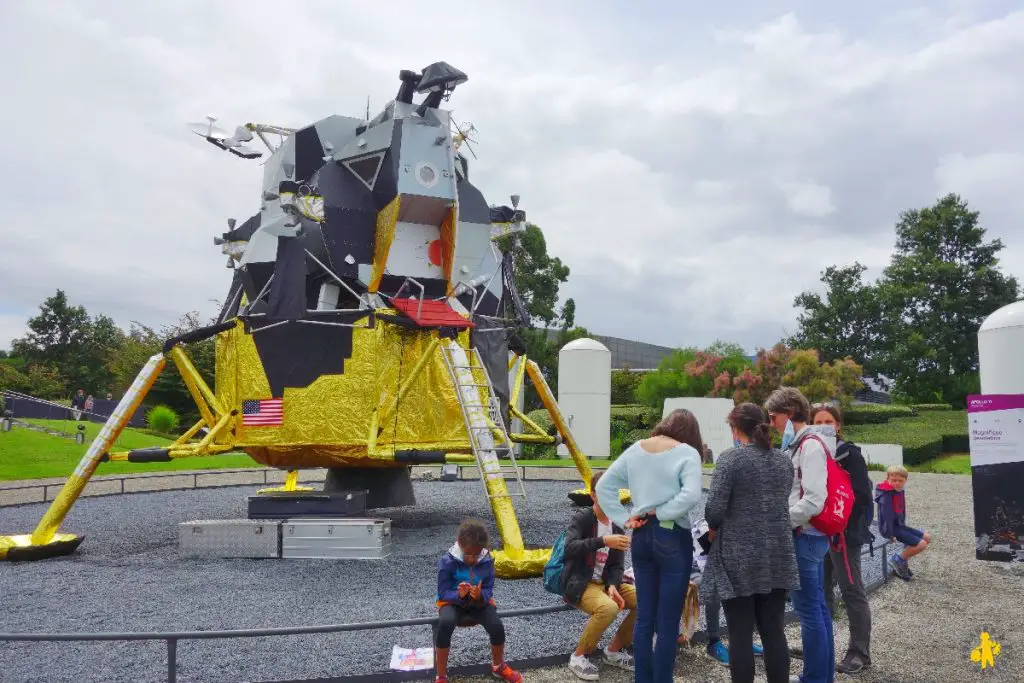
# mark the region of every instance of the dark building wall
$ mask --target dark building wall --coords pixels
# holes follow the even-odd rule
[[[657,345],[615,337],[599,335],[592,335],[592,337],[606,346],[611,353],[611,369],[619,369],[627,367],[636,370],[644,369],[648,370],[657,368],[660,361],[673,352],[674,348]],[[548,330],[548,336],[553,339],[557,336],[557,331]]]

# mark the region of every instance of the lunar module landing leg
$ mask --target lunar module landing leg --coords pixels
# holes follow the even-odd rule
[[[135,462],[169,461],[176,458],[222,453],[234,449],[231,443],[214,443],[217,439],[227,432],[230,419],[235,413],[224,410],[178,342],[199,340],[227,328],[220,325],[191,334],[192,339],[179,339],[168,342],[164,353],[157,353],[149,359],[92,442],[76,468],[31,534],[0,536],[0,560],[20,561],[45,559],[73,553],[83,540],[82,536],[59,532],[60,526],[101,462],[108,460]],[[167,448],[152,448],[120,453],[109,452],[166,365],[168,355],[173,360],[202,415],[201,420]],[[198,442],[189,443],[205,425],[209,430]]]
[[[84,537],[57,532],[66,515],[88,482],[100,462],[104,460],[110,447],[116,440],[167,363],[162,353],[151,357],[115,409],[58,495],[40,521],[32,534],[8,536],[0,536],[0,558],[13,561],[42,559],[70,554],[80,545]]]

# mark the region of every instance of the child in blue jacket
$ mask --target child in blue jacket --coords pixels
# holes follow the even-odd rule
[[[475,521],[464,521],[458,529],[456,542],[438,561],[437,600],[439,619],[435,647],[435,683],[447,683],[447,665],[452,636],[457,625],[482,625],[490,638],[492,657],[492,675],[509,683],[522,683],[522,675],[511,668],[504,660],[505,633],[493,597],[495,575],[493,558],[487,550],[488,534],[483,524]]]
[[[891,465],[887,471],[887,480],[876,487],[875,501],[878,505],[878,526],[881,536],[903,544],[905,549],[890,558],[889,563],[894,573],[902,579],[909,581],[913,575],[909,567],[908,560],[926,549],[931,539],[930,534],[906,525],[906,508],[904,488],[908,477],[908,472],[902,465]]]

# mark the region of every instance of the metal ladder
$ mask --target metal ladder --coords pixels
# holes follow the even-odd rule
[[[489,499],[501,497],[521,497],[526,501],[526,494],[519,468],[515,460],[514,451],[489,375],[476,348],[463,349],[455,340],[448,339],[441,347],[442,355],[457,396],[466,426],[473,454]],[[510,469],[518,485],[518,491],[492,494],[486,485],[488,480],[504,479]],[[502,467],[497,456],[497,449],[507,450],[511,464],[510,468]],[[479,371],[485,382],[480,382],[473,371]],[[481,390],[486,390],[486,402],[481,398]]]

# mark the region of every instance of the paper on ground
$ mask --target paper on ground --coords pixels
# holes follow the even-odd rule
[[[392,652],[390,667],[393,670],[404,671],[413,671],[433,668],[433,648],[418,648],[412,649],[402,648],[395,645]]]

